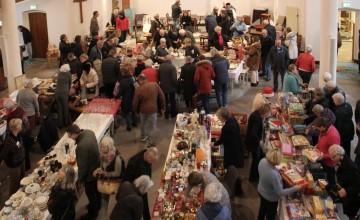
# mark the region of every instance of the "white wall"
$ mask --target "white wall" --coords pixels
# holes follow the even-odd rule
[[[108,21],[109,23],[111,12],[111,0],[88,0],[82,3],[83,7],[83,23],[80,23],[79,3],[75,3],[69,0],[53,0],[49,1],[39,0],[30,0],[22,2],[16,4],[16,10],[17,16],[16,18],[18,25],[23,25],[28,27],[28,22],[27,13],[30,9],[30,5],[36,5],[38,10],[47,13],[48,32],[49,42],[57,44],[60,41],[59,38],[61,34],[68,34],[70,42],[78,34],[83,36],[89,34],[90,20],[91,20],[93,11],[98,10],[100,15],[98,19],[100,27],[100,32],[105,31],[105,26]],[[22,42],[22,38],[19,33],[19,41]]]
[[[313,46],[313,50],[312,53],[317,61],[320,59],[320,9],[321,11],[320,5],[320,1],[309,0],[305,0],[305,11],[306,17],[302,20],[306,21],[304,23],[305,30],[303,36],[305,36],[304,41],[305,45],[309,44]]]

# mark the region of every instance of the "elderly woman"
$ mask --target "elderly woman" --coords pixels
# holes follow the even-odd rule
[[[336,172],[337,179],[337,183],[340,187],[339,186],[338,194],[340,198],[341,203],[343,204],[343,208],[344,212],[350,219],[354,219],[360,207],[360,173],[359,169],[349,156],[345,154],[345,150],[341,146],[337,145],[332,145],[329,149],[329,154],[333,161],[337,164],[338,168]]]
[[[133,111],[133,109],[132,104],[135,91],[134,83],[135,81],[134,77],[132,77],[132,65],[130,64],[126,64],[128,65],[123,65],[121,69],[121,74],[122,72],[123,76],[119,83],[119,92],[117,96],[115,97],[117,98],[121,97],[122,100],[121,105],[121,110],[125,116],[125,118],[127,126],[127,131],[131,131],[132,130],[132,126],[137,127],[137,121],[135,111]]]
[[[184,40],[187,38],[189,38],[190,39],[192,44],[196,44],[194,43],[196,42],[194,37],[192,33],[193,32],[187,31],[189,30],[180,29],[179,32],[179,39],[182,44],[184,44]]]
[[[196,171],[192,171],[189,175],[187,179],[188,183],[188,187],[187,192],[188,196],[189,196],[195,193],[195,194],[199,192],[199,190],[203,192],[209,184],[214,183],[218,183],[220,184],[219,180],[211,173],[206,171],[200,172]],[[220,202],[222,206],[227,207],[231,212],[231,205],[229,196],[227,191],[225,187],[221,184],[220,186],[221,198]]]
[[[328,89],[326,84],[327,82],[332,81],[332,77],[331,73],[328,72],[324,72],[322,76],[322,78],[325,83],[325,84],[323,88],[324,92],[326,96],[329,94],[329,89]]]
[[[299,70],[299,74],[301,78],[303,83],[309,84],[311,79],[312,74],[315,70],[316,68],[315,63],[315,59],[313,55],[311,54],[312,50],[312,46],[311,45],[307,45],[306,47],[306,51],[303,53],[301,53],[295,63]]]
[[[301,83],[300,85],[297,78],[298,74],[298,72],[297,68],[295,64],[290,64],[288,67],[288,68],[284,77],[283,84],[282,92],[290,92],[296,95],[302,93],[302,91],[300,87]]]
[[[327,89],[328,87],[328,92],[326,96],[328,98],[329,102],[329,109],[330,109],[334,112],[335,112],[336,106],[333,99],[332,98],[333,95],[337,93],[341,93],[344,97],[345,98],[344,100],[346,101],[346,98],[345,91],[337,86],[333,81],[328,81],[326,84]]]
[[[184,9],[182,16],[180,20],[180,23],[182,28],[191,32],[194,32],[194,28],[192,19],[190,15],[189,16],[189,11],[185,10]]]
[[[208,219],[217,220],[231,220],[231,214],[228,208],[223,206],[220,202],[222,197],[221,190],[221,183],[215,182],[206,186],[204,194],[204,198],[205,202],[202,207],[197,210],[196,219],[199,220],[210,220]]]
[[[252,154],[252,160],[249,177],[249,182],[258,182],[259,179],[258,166],[260,160],[263,156],[263,150],[261,149],[263,144],[264,119],[270,116],[271,112],[271,106],[268,104],[263,104],[260,108],[256,110],[251,113],[248,120],[248,124],[246,142],[247,148]]]
[[[194,81],[194,85],[196,86],[198,93],[201,97],[202,105],[204,108],[206,114],[209,114],[210,112],[209,99],[212,88],[211,80],[215,78],[215,73],[213,69],[212,64],[209,60],[206,60],[204,55],[200,55],[199,58],[199,62],[196,63],[196,67]]]
[[[286,29],[287,35],[286,33],[285,44],[288,48],[289,55],[290,59],[290,64],[294,64],[296,60],[298,57],[297,37],[296,33],[292,31],[291,27],[287,27]]]
[[[185,48],[185,56],[189,56],[193,58],[196,61],[194,62],[198,61],[198,58],[201,54],[200,49],[199,51],[198,47],[193,44],[192,43],[190,38],[185,38],[184,42]]]
[[[196,91],[196,88],[194,84],[194,80],[196,68],[195,64],[192,63],[192,57],[190,56],[186,56],[184,65],[181,69],[180,79],[184,80],[183,81],[184,98],[187,109],[191,107],[192,96],[193,97]]]
[[[99,94],[99,87],[98,82],[99,84],[99,79],[97,74],[95,70],[92,68],[90,63],[85,63],[83,66],[83,71],[82,75],[80,79],[81,93],[81,98],[83,99],[85,98],[89,100],[94,98],[98,96]]]
[[[154,82],[158,84],[159,84],[158,71],[158,70],[152,67],[153,63],[154,62],[150,59],[146,59],[144,63],[145,63],[145,68],[142,72],[147,78],[148,82]]]
[[[327,176],[327,179],[330,185],[335,183],[335,164],[331,159],[328,149],[329,149],[331,145],[336,144],[340,145],[340,136],[338,130],[330,123],[323,118],[316,118],[312,124],[313,128],[317,129],[320,133],[316,147],[322,154],[320,158],[318,160],[323,166],[325,172]]]
[[[120,29],[121,31],[121,36],[119,40],[120,43],[124,42],[126,39],[127,34],[131,34],[130,29],[130,23],[129,19],[125,14],[123,10],[122,9],[119,13],[117,18],[116,19],[116,29]]]
[[[16,99],[18,104],[23,108],[26,113],[29,122],[30,130],[32,130],[35,128],[36,124],[35,122],[37,117],[40,115],[39,110],[39,105],[37,97],[34,91],[33,90],[33,84],[32,79],[26,79],[24,83],[24,89],[19,90],[18,94]]]
[[[68,108],[69,102],[69,96],[68,96],[71,85],[72,84],[71,79],[70,68],[69,64],[65,64],[60,67],[60,70],[57,76],[57,84],[55,92],[55,99],[57,107],[57,114],[58,118],[57,120],[58,126],[61,130],[64,126],[66,127],[70,124],[69,107]]]
[[[114,142],[112,138],[107,136],[102,139],[100,145],[100,149],[101,167],[97,168],[93,173],[94,177],[104,178],[105,180],[109,178],[112,179],[121,179],[123,173],[125,169],[125,161],[115,147]],[[110,195],[106,194],[101,194],[101,202],[100,219],[105,220],[107,216],[107,212]]]
[[[166,40],[165,38],[161,38],[160,41],[160,45],[156,47],[155,58],[156,61],[161,64],[161,63],[165,62],[166,59],[165,58],[167,54],[168,56],[169,52],[166,46]]]
[[[22,120],[17,118],[11,119],[8,126],[10,131],[5,140],[4,145],[0,153],[0,165],[3,165],[4,161],[8,168],[9,180],[9,195],[14,194],[20,187],[20,181],[25,175],[25,167],[24,163],[25,155],[25,150],[23,144],[22,146],[22,141],[20,132],[22,131]]]
[[[307,117],[304,122],[307,125],[311,124],[316,117],[317,117],[313,111],[312,110],[314,106],[318,104],[324,107],[324,108],[328,108],[329,106],[329,101],[325,95],[324,91],[320,87],[316,87],[313,91],[313,96],[311,100],[310,100],[306,103],[305,104],[306,113]]]
[[[76,174],[74,168],[70,165],[66,164],[60,169],[57,174],[58,181],[53,187],[49,196],[48,204],[48,209],[53,218],[50,219],[59,220],[65,219],[74,220],[75,218],[75,206],[78,199],[75,182],[76,182]]]
[[[253,42],[250,46],[246,47],[245,48],[244,54],[249,56],[248,57],[246,63],[250,71],[250,76],[251,86],[256,87],[258,84],[259,79],[259,75],[258,73],[260,60],[261,54],[261,45],[260,40],[258,36],[254,36],[253,38]]]
[[[221,130],[221,134],[219,139],[215,142],[211,143],[211,146],[217,146],[223,144],[224,148],[224,167],[227,168],[231,165],[235,166],[236,168],[240,168],[244,166],[244,157],[242,143],[240,133],[240,127],[238,121],[232,116],[227,108],[222,107],[215,113],[218,118],[224,125]]]
[[[222,33],[222,27],[218,26],[217,25],[214,29],[215,33],[213,40],[212,38],[213,42],[210,44],[213,45],[218,50],[223,50],[226,45],[228,40],[229,40],[227,36],[226,35]]]
[[[236,22],[233,24],[232,25],[230,28],[233,32],[233,35],[236,36],[243,36],[246,31],[247,28],[245,23],[244,22],[244,18],[242,17],[238,17]]]
[[[148,175],[142,175],[136,179],[132,182],[126,181],[122,183],[116,197],[117,202],[109,218],[112,220],[124,219],[141,220],[144,207],[143,204],[143,195],[145,195],[149,189],[153,186],[153,183]]]
[[[336,117],[335,126],[339,132],[339,133],[341,137],[341,146],[344,148],[347,155],[350,156],[351,143],[351,139],[352,141],[355,133],[354,124],[352,120],[353,114],[352,108],[350,104],[346,102],[344,97],[341,93],[337,93],[332,96],[332,97],[336,107],[334,113]]]
[[[285,189],[283,187],[283,183],[282,178],[279,172],[275,167],[281,163],[282,158],[282,154],[280,150],[274,149],[267,152],[266,157],[261,160],[259,164],[259,179],[258,190],[260,197],[260,206],[258,215],[258,219],[263,219],[270,220],[274,220],[277,212],[278,202],[280,197],[288,195],[300,190],[307,185],[298,185]]]
[[[136,58],[137,61],[134,74],[137,78],[142,72],[145,68],[145,62],[144,64],[145,57],[142,55],[138,55]]]
[[[139,51],[140,55],[144,56],[145,59],[149,59],[152,58],[153,54],[153,52],[150,46],[149,47],[149,42],[147,41],[143,41]]]

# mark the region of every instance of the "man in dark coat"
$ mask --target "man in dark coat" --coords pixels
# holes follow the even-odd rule
[[[31,33],[28,29],[21,25],[19,25],[18,28],[19,31],[22,32],[24,44],[25,44],[26,50],[28,54],[28,62],[31,63],[32,59],[32,37]]]
[[[269,58],[270,51],[273,45],[273,40],[271,36],[269,35],[267,30],[266,29],[262,29],[261,45],[261,51],[262,69],[262,74],[259,75],[262,76],[266,77],[266,81],[269,81],[271,77],[270,78],[271,70],[271,64]]]
[[[160,85],[161,88],[164,93],[165,97],[166,108],[165,113],[165,118],[168,119],[169,117],[173,118],[177,116],[175,94],[177,87],[177,71],[171,60],[174,58],[170,55],[166,55],[166,59],[160,66],[158,72],[159,79]],[[170,103],[170,108],[169,106]]]
[[[281,78],[281,88],[283,87],[282,86],[286,70],[288,66],[290,61],[289,54],[287,48],[281,45],[281,40],[276,40],[275,46],[271,48],[270,53],[270,61],[273,71],[274,77],[273,81],[274,85],[273,91],[276,92],[278,88],[278,76],[280,72]]]
[[[151,179],[152,171],[152,164],[158,161],[159,157],[159,153],[157,149],[158,148],[152,147],[149,148],[141,151],[132,157],[130,159],[127,165],[124,175],[123,182],[133,182],[139,177],[143,175],[148,175]],[[143,196],[143,219],[146,220],[150,220],[150,214],[148,204],[147,192]]]
[[[153,20],[151,20],[151,25],[150,32],[153,38],[154,38],[154,37],[159,31],[159,30],[164,28],[164,26],[161,22],[159,18],[159,14],[155,14]]]
[[[113,93],[116,82],[119,77],[120,71],[120,66],[115,57],[116,53],[117,52],[113,49],[112,48],[109,52],[109,56],[105,59],[103,61],[101,66],[101,70],[103,77],[103,82],[105,86],[105,93],[108,98],[113,98]]]
[[[272,45],[275,45],[276,35],[276,31],[275,27],[270,24],[269,20],[264,20],[265,29],[269,32],[268,33],[271,37],[272,41]]]
[[[240,133],[240,127],[238,122],[235,118],[231,116],[227,108],[222,107],[217,111],[216,115],[221,122],[225,123],[221,130],[221,134],[219,139],[215,142],[210,145],[217,146],[223,144],[224,148],[224,167],[225,169],[232,165],[238,168],[242,168],[244,165],[244,157],[241,138]]]
[[[359,169],[356,165],[351,159],[348,155],[346,155],[344,150],[341,146],[337,145],[332,145],[329,149],[329,154],[333,161],[337,163],[338,168],[336,172],[337,184],[341,187],[338,191],[338,193],[340,200],[343,205],[344,214],[346,214],[350,219],[354,219],[360,207],[360,173]]]
[[[191,56],[187,56],[185,59],[185,63],[183,67],[181,69],[180,79],[183,80],[183,84],[184,98],[186,105],[187,109],[191,107],[191,101],[196,91],[196,89],[194,83],[194,79],[196,67],[194,63],[192,63],[192,58]]]
[[[230,30],[230,28],[232,25],[232,24],[231,20],[226,11],[226,10],[222,9],[220,13],[221,21],[220,20],[219,25],[222,29],[222,33],[227,37],[225,38],[231,39],[232,37],[232,30]]]
[[[172,43],[169,36],[164,29],[160,29],[158,33],[157,32],[155,36],[154,37],[155,47],[158,47],[160,44],[160,40],[161,38],[165,38],[166,40],[166,47],[169,49],[172,45]]]
[[[216,16],[214,14],[210,14],[206,16],[205,21],[206,32],[208,33],[208,43],[207,50],[209,51],[211,46],[214,46],[210,43],[214,41],[213,40],[215,35],[215,31],[214,30],[215,28],[218,24],[216,20]]]
[[[264,104],[257,110],[251,113],[248,120],[248,124],[246,142],[247,148],[252,154],[252,160],[249,177],[249,182],[258,182],[259,178],[258,165],[261,159],[264,155],[262,149],[264,137],[264,119],[270,115],[271,111],[271,106],[268,104]]]
[[[180,29],[180,16],[182,12],[181,6],[180,4],[180,0],[176,0],[176,2],[172,5],[171,10],[172,8],[172,17],[174,26],[178,29]]]
[[[348,103],[346,102],[344,97],[341,93],[337,93],[332,96],[334,102],[336,106],[335,112],[334,113],[336,117],[336,120],[334,125],[338,131],[341,137],[341,144],[344,149],[345,149],[345,153],[349,156],[350,156],[351,142],[353,140],[355,132],[354,124],[352,120],[353,114],[352,106]]]
[[[68,135],[71,139],[75,140],[76,148],[76,160],[78,168],[78,175],[77,184],[79,188],[85,187],[85,192],[87,197],[89,201],[88,208],[88,213],[80,219],[94,219],[98,216],[98,212],[100,208],[101,200],[101,196],[97,189],[97,181],[93,174],[96,169],[100,167],[100,158],[98,142],[96,137],[93,131],[89,130],[82,130],[75,124],[71,124],[66,130]]]
[[[213,48],[210,52],[212,57],[212,66],[214,70],[215,74],[215,90],[218,107],[226,107],[227,103],[227,95],[229,78],[228,71],[230,64],[228,60],[224,57],[220,56],[218,50],[214,49]]]
[[[313,107],[318,104],[324,107],[325,108],[329,108],[329,101],[326,97],[324,91],[320,87],[316,87],[313,92],[313,98],[306,103],[305,102],[306,115],[308,116],[304,121],[305,124],[308,125],[312,123],[315,119],[317,116],[313,111]]]
[[[67,42],[67,36],[66,34],[62,34],[60,37],[59,49],[60,53],[60,64],[59,68],[63,63],[64,65],[64,62],[67,58],[69,51],[70,53],[71,48],[71,44]]]

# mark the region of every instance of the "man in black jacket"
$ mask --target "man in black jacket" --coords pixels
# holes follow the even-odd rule
[[[101,196],[97,189],[97,183],[96,179],[93,175],[93,173],[100,165],[100,156],[98,144],[97,139],[93,131],[89,130],[82,130],[75,124],[73,124],[68,127],[66,131],[68,135],[71,139],[75,140],[76,148],[76,160],[78,168],[78,175],[77,184],[80,189],[85,187],[85,192],[87,197],[89,201],[88,208],[88,213],[80,218],[82,219],[95,219],[98,215],[98,211],[101,205]]]
[[[21,25],[19,25],[18,28],[19,31],[22,32],[24,44],[25,44],[26,50],[28,54],[28,63],[31,63],[32,61],[32,37],[31,33],[28,29]]]
[[[148,175],[151,179],[152,171],[152,164],[158,161],[159,159],[159,154],[158,149],[154,147],[151,147],[146,150],[143,150],[138,153],[132,157],[130,159],[127,165],[124,176],[123,181],[124,182],[128,181],[129,182],[134,182],[134,180],[143,175]],[[147,193],[146,192],[143,196],[143,219],[146,220],[150,220],[150,215],[148,203]]]
[[[230,66],[230,64],[228,60],[224,57],[220,55],[218,50],[214,49],[213,48],[210,52],[211,54],[212,60],[212,66],[214,70],[215,74],[215,81],[214,79],[215,86],[215,90],[217,102],[219,108],[228,106],[227,105],[227,97],[228,87],[229,77],[228,70]]]
[[[178,29],[180,29],[180,16],[182,12],[180,2],[180,0],[176,0],[176,2],[172,5],[171,10],[172,8],[172,13],[173,25]]]
[[[267,30],[266,29],[262,29],[261,47],[261,51],[262,69],[262,74],[259,76],[263,76],[266,77],[266,81],[269,81],[271,77],[270,78],[271,70],[271,64],[269,60],[269,55],[271,48],[273,45],[273,40],[271,36],[269,35]]]
[[[113,98],[113,93],[116,82],[119,77],[120,71],[120,66],[115,57],[116,53],[115,49],[110,49],[109,52],[109,56],[105,59],[103,61],[101,67],[101,69],[103,77],[103,82],[105,86],[105,95],[109,98]]]
[[[274,77],[273,81],[274,89],[273,87],[274,92],[276,92],[278,88],[278,76],[280,72],[281,78],[281,89],[283,82],[285,73],[290,61],[289,54],[287,48],[281,45],[281,41],[280,39],[275,41],[275,46],[271,48],[270,53],[270,61],[273,71]]]

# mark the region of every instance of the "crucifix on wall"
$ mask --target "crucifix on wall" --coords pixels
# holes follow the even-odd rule
[[[74,2],[78,2],[80,7],[80,22],[83,23],[83,15],[82,6],[82,2],[87,1],[85,0],[74,0]]]

